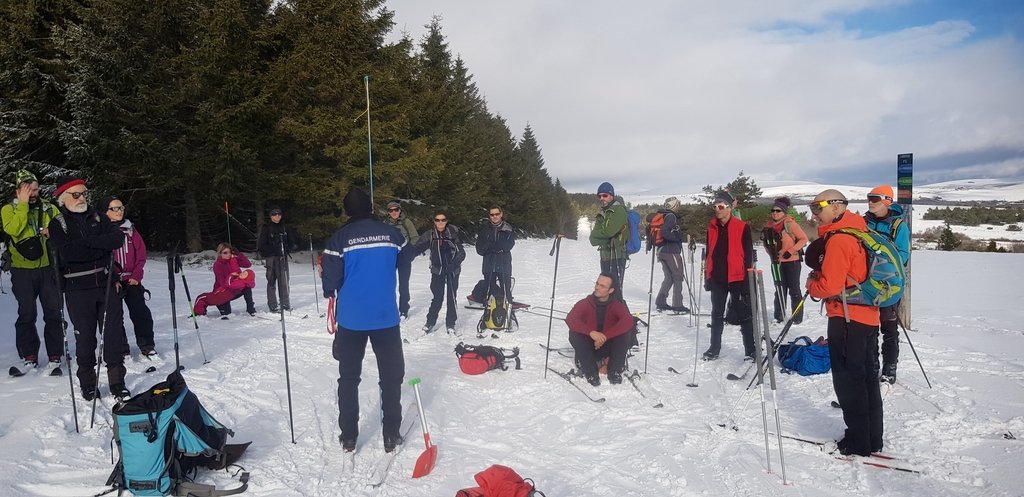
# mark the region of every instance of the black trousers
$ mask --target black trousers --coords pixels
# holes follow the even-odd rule
[[[853,321],[847,323],[843,317],[829,317],[827,330],[833,383],[842,411],[846,426],[844,442],[852,452],[865,455],[882,449],[883,429],[883,410],[878,377],[878,328]]]
[[[455,327],[457,320],[456,297],[458,288],[459,276],[459,272],[447,274],[432,274],[430,286],[433,295],[427,316],[426,325],[433,326],[436,322],[443,302],[447,301],[446,322],[446,327]]]
[[[125,371],[123,351],[128,347],[120,325],[123,317],[120,295],[112,288],[109,292],[109,305],[107,305],[108,293],[105,288],[66,291],[67,310],[74,329],[76,345],[77,375],[84,390],[96,386],[97,348],[101,323],[103,323],[103,358],[106,365],[109,384],[124,384]]]
[[[11,268],[12,292],[18,304],[18,315],[15,324],[16,347],[20,357],[38,356],[40,344],[36,323],[37,319],[37,298],[43,309],[44,326],[43,333],[48,358],[63,356],[63,338],[60,291],[56,279],[56,275],[52,266],[38,269]]]
[[[155,346],[153,326],[154,326],[152,314],[146,303],[145,296],[145,289],[141,284],[137,285],[129,285],[125,282],[122,282],[122,297],[124,302],[128,309],[129,316],[132,322],[137,345],[140,349],[147,346],[151,348]],[[121,325],[122,333],[127,337],[126,331],[122,320]],[[127,352],[127,340],[125,343]]]
[[[251,288],[247,287],[239,293],[239,294],[232,298],[232,301],[241,297],[245,301],[247,308],[247,312],[254,313],[255,309],[252,292]],[[216,306],[222,315],[227,315],[232,313],[232,309],[230,302]]]
[[[755,345],[753,335],[753,324],[751,318],[751,311],[749,291],[745,282],[733,282],[725,286],[712,280],[710,290],[712,307],[711,312],[711,334],[709,352],[715,355],[720,354],[722,338],[725,322],[726,302],[727,298],[731,298],[741,324],[740,328],[744,349],[744,355],[753,357],[755,353]]]
[[[788,320],[790,316],[783,313],[781,307],[781,299],[785,299],[788,294],[790,304],[787,309],[791,315],[802,297],[801,278],[801,261],[792,261],[790,262],[783,262],[779,266],[781,280],[780,282],[782,293],[780,296],[779,288],[776,289],[774,301],[774,317],[776,321],[781,322]],[[802,306],[794,318],[794,323],[798,324],[802,322],[803,314],[803,307]]]
[[[407,315],[410,307],[410,293],[409,284],[412,268],[412,261],[400,256],[397,265],[399,296],[399,313],[404,316]]]
[[[338,397],[339,409],[338,423],[344,440],[353,440],[358,438],[359,429],[358,425],[359,415],[358,387],[361,381],[361,371],[367,340],[371,344],[377,363],[382,415],[383,435],[391,437],[399,434],[402,418],[401,391],[405,370],[401,336],[399,326],[368,332],[358,332],[342,329],[335,334],[333,345],[333,356],[339,363]]]
[[[613,288],[616,289],[612,296],[617,296],[618,299],[624,301],[624,297],[622,287],[622,281],[624,278],[624,274],[626,267],[626,259],[611,259],[609,260],[600,260],[600,266],[601,272],[611,275],[612,277]]]
[[[899,352],[899,333],[897,313],[898,305],[888,307],[880,308],[881,330],[882,339],[881,348],[883,363],[887,365],[891,364],[894,365],[898,362]]]
[[[575,351],[575,360],[580,372],[589,377],[598,375],[598,361],[606,357],[609,359],[607,372],[622,372],[625,368],[625,363],[633,331],[631,331],[610,339],[600,348],[595,350],[594,346],[595,342],[589,335],[573,332],[569,332],[569,341]]]
[[[272,311],[277,310],[279,304],[278,297],[280,295],[280,306],[284,307],[286,310],[290,310],[289,277],[289,272],[287,256],[270,256],[265,259],[267,286],[267,298],[268,306]]]

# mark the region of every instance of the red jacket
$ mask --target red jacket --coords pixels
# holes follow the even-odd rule
[[[747,230],[747,224],[734,215],[733,215],[725,226],[728,231],[728,237],[729,245],[727,255],[727,266],[728,283],[745,281],[747,264],[743,241],[744,234]],[[707,231],[707,256],[705,268],[705,281],[710,280],[712,276],[713,260],[713,255],[719,236],[720,224],[716,218],[712,218],[709,223]]]
[[[610,339],[628,332],[635,326],[633,318],[623,302],[614,298],[609,298],[605,316],[603,330],[597,330],[597,314],[596,297],[590,295],[576,303],[565,319],[570,331],[586,335],[595,330],[599,331]]]
[[[863,282],[867,276],[867,256],[864,248],[857,238],[844,234],[833,234],[827,239],[821,271],[814,271],[807,281],[807,288],[811,297],[825,299],[828,317],[844,317],[844,311],[841,299],[837,297],[845,288],[853,286],[851,279],[857,282]],[[867,232],[866,222],[863,217],[847,211],[836,221],[830,224],[818,226],[818,234],[822,237],[830,232],[843,228],[851,228]],[[847,306],[849,310],[849,320],[867,325],[876,326],[880,324],[878,306],[852,305]]]
[[[239,273],[245,268],[250,268],[252,265],[250,261],[244,254],[239,252],[229,259],[224,259],[218,256],[217,260],[213,263],[213,271],[215,275],[215,279],[214,292],[223,288],[229,288],[240,289],[237,284],[232,283],[236,278],[232,276],[232,273]],[[248,278],[253,284],[249,284],[243,285],[252,288],[254,284],[254,274]]]

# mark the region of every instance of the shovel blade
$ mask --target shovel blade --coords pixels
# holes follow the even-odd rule
[[[423,451],[416,461],[412,477],[415,479],[428,475],[433,470],[437,456],[437,445],[431,445]]]

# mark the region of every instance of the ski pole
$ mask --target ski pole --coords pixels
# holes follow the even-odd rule
[[[178,337],[178,329],[176,315],[176,300],[175,296],[176,292],[174,275],[176,267],[177,254],[172,253],[167,256],[169,290],[172,313],[171,312],[175,359],[175,371],[180,370],[179,342]]]
[[[68,323],[65,314],[66,305],[65,300],[65,294],[61,287],[61,275],[59,269],[58,256],[49,240],[45,239],[54,273],[56,289],[60,294],[60,302],[61,320],[65,361],[67,366],[73,413],[75,423],[76,433],[80,433],[77,411],[77,404],[74,389],[73,374],[71,364],[71,358],[67,333]]]
[[[779,348],[779,347],[791,328],[796,317],[802,308],[808,296],[808,291],[805,291],[804,295],[792,312],[789,319],[772,344],[772,354],[765,357],[760,364],[761,371],[766,368],[766,362],[772,360]],[[739,379],[746,376],[754,365],[752,363],[743,374],[735,378],[729,377],[729,379]],[[754,377],[745,389],[749,390],[753,384]]]
[[[295,445],[294,430],[293,415],[292,398],[290,386],[290,377],[288,357],[286,333],[286,328],[284,312],[284,305],[279,306],[281,328],[282,330],[282,340],[284,355],[284,361],[286,377],[286,385],[289,415],[289,424],[291,436],[291,442]]]
[[[207,364],[209,363],[201,337],[201,335],[194,309],[194,305],[190,295],[190,291],[187,284],[187,280],[182,269],[182,265],[180,255],[175,254],[174,268],[176,272],[180,272],[183,285],[190,308],[190,312],[194,325],[203,358],[204,359],[203,364]],[[177,354],[177,338],[175,341]]]
[[[319,296],[317,290],[317,274],[314,251],[313,247],[312,234],[309,234],[309,239],[310,253],[312,273],[314,289],[314,293],[316,305],[317,313],[319,317],[325,317],[320,313],[319,300]]]
[[[749,319],[751,320],[752,333],[758,336],[762,336],[763,332],[763,326],[759,319],[760,309],[757,282],[756,269],[752,267],[747,269],[748,297],[749,299],[748,306],[750,313]],[[760,394],[762,417],[766,455],[767,472],[771,473],[769,433],[766,409],[766,400],[764,391],[763,370],[759,369],[756,376]],[[759,340],[755,340],[755,362],[760,363],[762,356],[762,342]]]
[[[113,269],[114,259],[111,253],[107,269],[108,274],[107,283],[105,290],[105,299],[99,327],[100,337],[97,357],[96,376],[96,385],[93,393],[90,429],[94,427],[96,401],[99,395],[99,377],[100,369],[103,359],[103,351],[105,339],[106,325],[110,296],[110,291],[113,286]]]
[[[648,319],[651,320],[653,289],[653,284],[655,260],[658,250],[656,246],[652,250],[650,278],[648,294],[649,297],[648,302]],[[644,373],[645,375],[647,373],[647,369],[649,353],[650,333],[650,326],[648,324],[645,341],[645,348]]]
[[[774,365],[772,361],[768,361],[768,369],[770,385],[769,395],[774,411],[777,440],[779,451],[781,471],[782,471],[783,484],[787,485],[787,479],[783,447],[782,442],[782,432],[780,416],[778,405],[777,390]],[[763,327],[761,335],[758,339],[758,349],[760,350],[763,343],[767,349],[772,347],[767,341],[769,336],[768,329],[769,324],[764,290],[762,271],[757,271],[757,275],[759,292],[759,300],[761,311]]]
[[[549,311],[549,325],[546,345],[544,376],[545,380],[548,367],[553,320],[555,294],[557,278],[558,267],[560,248],[560,244],[563,234],[558,234],[555,237],[551,251],[548,256],[555,256],[554,271]]]
[[[227,200],[224,203],[224,211],[226,215],[225,221],[226,223],[227,234],[228,244],[231,245],[231,240],[230,219],[229,206]]]
[[[920,368],[928,386],[931,390],[932,387],[925,371],[917,353],[910,339],[909,334],[907,328],[899,317],[897,312],[897,318],[899,326],[903,329],[904,334],[911,349]]]

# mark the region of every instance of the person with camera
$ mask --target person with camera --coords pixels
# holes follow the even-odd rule
[[[63,338],[60,289],[51,265],[51,259],[47,245],[49,234],[48,226],[51,220],[58,215],[57,208],[47,201],[39,198],[39,184],[34,174],[22,168],[15,175],[15,199],[0,209],[4,233],[9,237],[8,249],[9,253],[12,291],[18,304],[18,313],[15,323],[15,341],[19,357],[24,361],[23,368],[14,367],[11,371],[12,375],[18,376],[37,366],[40,343],[37,327],[37,299],[42,306],[44,323],[43,335],[48,359],[54,370],[58,370],[62,354]]]

